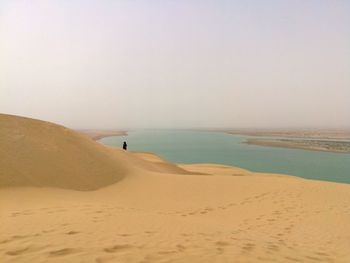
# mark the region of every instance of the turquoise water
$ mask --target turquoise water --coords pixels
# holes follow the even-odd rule
[[[306,178],[329,181],[346,183],[350,183],[350,154],[344,154],[280,148],[256,146],[241,143],[248,137],[237,135],[233,135],[217,132],[175,131],[170,131],[138,131],[130,132],[128,136],[114,137],[107,137],[100,140],[103,144],[117,147],[121,147],[123,141],[127,141],[130,150],[137,151],[146,151],[153,152],[170,161],[178,163],[217,163],[236,166],[253,171],[289,174]]]

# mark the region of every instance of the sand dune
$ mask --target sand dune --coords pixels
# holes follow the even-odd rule
[[[30,175],[33,181],[26,181],[26,187],[15,187],[12,183],[2,184],[0,191],[0,262],[186,262],[344,262],[350,262],[350,185],[307,180],[289,176],[253,173],[243,169],[228,166],[207,164],[195,165],[177,165],[169,163],[150,153],[132,153],[106,148],[68,130],[66,134],[74,145],[79,141],[83,145],[69,146],[62,134],[65,128],[46,123],[1,115],[1,133],[13,132],[5,137],[14,143],[18,153],[29,147],[26,153],[35,152],[41,158],[48,158],[41,153],[44,142],[35,142],[27,138],[21,148],[16,140],[21,136],[30,137],[38,133],[49,142],[44,144],[57,147],[65,145],[65,155],[74,158],[74,153],[81,153],[80,149],[96,151],[89,159],[73,159],[76,164],[66,156],[60,162],[75,165],[75,172],[62,169],[61,175],[57,166],[40,170],[41,176]],[[88,188],[75,185],[85,176],[80,174],[86,160],[94,160],[96,166],[110,165],[109,171],[117,171],[117,176],[111,178],[103,173],[97,178],[90,172],[91,182],[102,180],[96,184],[105,186],[93,191],[77,191],[72,189]],[[9,180],[4,173],[3,163],[13,177],[28,179],[16,171],[25,172],[27,164],[21,154],[17,167],[3,162],[1,179]],[[49,184],[50,176],[63,176],[62,183]],[[16,152],[6,144],[11,154],[7,158],[14,161]],[[102,160],[101,153],[109,161]],[[57,154],[49,152],[56,159]],[[66,178],[66,171],[72,178]],[[115,167],[109,163],[116,162]]]
[[[152,163],[145,162],[129,153],[121,150],[106,147],[79,133],[58,125],[51,123],[22,117],[0,114],[0,187],[9,186],[30,186],[55,187],[79,190],[91,190],[106,186],[114,183],[135,170],[142,169],[154,171],[170,172],[182,170],[174,165],[166,167],[158,167]]]
[[[114,157],[110,150],[96,143],[87,137],[61,126],[46,122],[25,118],[0,114],[0,133],[1,137],[0,160],[0,186],[44,186],[67,188],[81,190],[87,190],[96,189],[103,186],[109,185],[121,179],[129,170],[125,164]]]

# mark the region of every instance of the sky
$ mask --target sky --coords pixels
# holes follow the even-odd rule
[[[46,120],[77,129],[192,128],[341,128],[350,126],[350,1],[312,0],[269,0],[263,1],[207,0],[57,0],[33,1],[0,0],[0,112]]]

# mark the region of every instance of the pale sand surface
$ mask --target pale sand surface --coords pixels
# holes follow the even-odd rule
[[[88,155],[95,153],[88,162],[95,160],[95,166],[99,167],[101,155],[114,159],[121,167],[116,167],[108,163],[101,166],[111,165],[115,178],[108,173],[99,175],[99,170],[90,173],[92,183],[99,178],[103,181],[98,189],[91,191],[78,191],[82,178],[78,176],[65,177],[60,184],[54,184],[42,174],[47,170],[36,169],[40,177],[32,174],[28,182],[26,175],[11,173],[10,177],[20,176],[25,186],[16,185],[8,178],[5,168],[0,169],[1,180],[7,179],[7,184],[2,184],[0,190],[0,262],[211,262],[350,262],[350,185],[308,180],[289,176],[253,173],[243,169],[220,165],[207,164],[195,165],[177,165],[169,163],[150,153],[133,153],[107,148],[83,136],[77,138],[69,134],[72,143],[84,143]],[[28,133],[21,125],[28,126],[33,121],[16,119],[18,134]],[[21,152],[20,143],[8,135],[7,139]],[[48,134],[59,136],[63,131],[56,127],[53,133],[41,134],[44,140]],[[9,129],[13,123],[1,116],[0,128],[6,122]],[[53,152],[65,150],[53,143],[50,147],[59,147],[54,151],[47,151],[57,157]],[[74,169],[82,169],[86,160],[82,159]],[[54,178],[58,175],[59,167],[52,167]],[[32,159],[32,166],[40,166],[44,164]],[[43,129],[48,123],[36,123]],[[23,172],[19,166],[26,161],[20,160],[17,168]],[[2,150],[0,158],[8,155]],[[43,180],[41,186],[36,188],[39,180]],[[8,144],[2,139],[1,146]],[[32,144],[27,141],[25,148]],[[13,165],[6,169],[16,169]],[[0,129],[2,136],[5,129]],[[84,189],[90,185],[85,183]]]

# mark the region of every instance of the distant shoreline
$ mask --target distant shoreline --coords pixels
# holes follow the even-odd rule
[[[252,138],[247,139],[242,143],[253,145],[269,147],[274,147],[296,149],[325,152],[340,153],[350,153],[350,130],[346,129],[306,129],[302,130],[292,129],[288,130],[284,129],[267,130],[267,129],[243,129],[239,130],[224,131],[229,134],[251,136]]]
[[[242,143],[253,145],[272,147],[299,149],[315,151],[329,152],[338,153],[350,153],[350,142],[329,141],[319,140],[309,140],[305,139],[301,140],[285,139],[249,139]]]
[[[114,131],[96,130],[82,130],[78,131],[86,135],[92,139],[96,141],[106,137],[119,136],[126,136],[128,135],[127,131]]]
[[[350,140],[350,129],[318,129],[320,130],[314,129],[289,129],[291,130],[283,129],[270,129],[272,130],[264,129],[239,129],[235,130],[227,130],[223,132],[235,135],[243,135],[257,137],[283,137],[290,138],[313,139],[319,139],[332,140],[336,139],[341,140]]]

